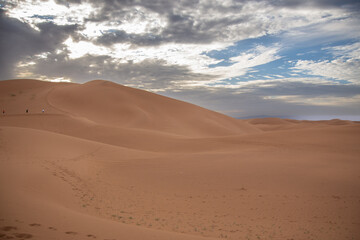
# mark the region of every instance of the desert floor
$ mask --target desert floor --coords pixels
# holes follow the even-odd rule
[[[0,109],[6,112],[0,116],[0,239],[127,239],[131,240],[154,239],[235,239],[352,240],[360,239],[360,123],[338,120],[312,122],[281,119],[262,119],[238,120],[183,102],[104,81],[94,81],[83,84],[42,82],[33,80],[11,80],[0,82]]]

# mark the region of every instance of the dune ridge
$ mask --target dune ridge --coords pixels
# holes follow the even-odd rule
[[[0,81],[0,108],[6,111],[0,118],[0,239],[222,239],[360,239],[360,205],[360,157],[360,123],[340,120],[322,121],[302,121],[274,118],[239,120],[187,103],[102,80],[96,80],[84,84],[56,83],[25,79]]]

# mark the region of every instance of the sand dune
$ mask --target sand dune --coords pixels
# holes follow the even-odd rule
[[[282,119],[260,119],[238,120],[190,104],[143,91],[99,80],[82,84],[41,82],[34,80],[10,80],[0,82],[0,108],[7,111],[0,118],[0,239],[121,239],[325,239],[360,239],[360,209],[360,147],[360,123],[338,120],[313,122]]]
[[[147,129],[189,136],[208,136],[219,135],[240,134],[257,131],[248,124],[228,117],[190,104],[151,93],[119,85],[111,82],[97,80],[81,85],[72,85],[54,89],[51,93],[48,99],[49,103],[66,112],[81,116],[100,124],[121,127]]]

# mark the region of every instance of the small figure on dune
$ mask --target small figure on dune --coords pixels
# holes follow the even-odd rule
[[[42,112],[43,114],[45,111],[43,107]]]

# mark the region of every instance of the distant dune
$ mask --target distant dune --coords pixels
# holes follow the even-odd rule
[[[54,83],[26,79],[0,81],[0,111],[5,110],[0,119],[0,239],[160,239],[340,239],[360,239],[360,123],[340,120],[320,121],[302,121],[274,118],[238,120],[188,103],[106,81],[96,80],[84,84],[64,83]]]

